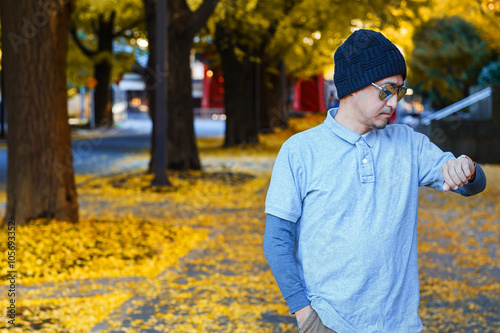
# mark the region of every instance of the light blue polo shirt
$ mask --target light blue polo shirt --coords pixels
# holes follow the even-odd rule
[[[444,153],[425,136],[404,125],[388,125],[385,129],[373,130],[361,136],[337,123],[334,118],[338,109],[331,109],[323,124],[293,136],[283,144],[275,163],[266,201],[266,213],[297,223],[296,261],[309,300],[325,325],[339,333],[382,332],[420,332],[423,328],[418,312],[419,294],[417,251],[417,221],[418,187],[423,185],[442,190],[441,164],[454,157],[451,153]]]

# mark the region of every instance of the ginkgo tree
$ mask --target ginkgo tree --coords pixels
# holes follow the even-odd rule
[[[79,73],[71,76],[89,77],[93,76],[97,81],[94,98],[95,114],[95,125],[111,126],[112,122],[112,104],[110,90],[110,84],[112,77],[113,66],[119,60],[124,61],[129,65],[133,63],[133,55],[125,52],[113,52],[113,42],[119,38],[135,46],[137,38],[145,37],[145,22],[143,2],[139,0],[124,0],[120,1],[106,0],[77,0],[69,29],[72,37],[71,46],[77,46],[80,54],[76,50],[72,50],[70,60],[79,65],[88,61],[93,65],[93,73]],[[81,58],[82,53],[88,60]],[[81,67],[75,70],[81,70]]]
[[[500,2],[496,0],[467,0],[463,1],[443,0],[433,0],[429,8],[429,12],[426,13],[427,19],[436,18],[442,18],[446,16],[452,16],[457,15],[467,22],[472,23],[481,34],[481,38],[486,41],[489,46],[494,50],[500,53]]]
[[[279,100],[278,95],[271,98],[264,96],[271,91],[266,88],[272,75],[279,75],[277,64],[284,59],[288,74],[295,76],[307,76],[321,73],[324,67],[333,63],[332,55],[340,43],[356,28],[368,28],[381,30],[390,26],[397,27],[403,22],[418,20],[418,9],[427,5],[427,1],[415,1],[403,2],[399,1],[365,0],[361,6],[359,2],[346,2],[311,0],[297,0],[293,1],[277,0],[232,1],[222,0],[221,5],[208,26],[221,55],[222,67],[224,73],[226,114],[226,146],[257,142],[259,129],[281,123],[271,120],[276,113],[268,109],[266,105],[260,105],[259,101]],[[255,121],[260,117],[261,121]]]
[[[72,222],[78,222],[78,200],[75,186],[70,131],[68,123],[66,83],[66,54],[68,35],[68,24],[71,5],[66,1],[57,2],[46,0],[34,1],[26,0],[0,1],[0,10],[2,29],[2,46],[3,76],[7,89],[2,93],[8,114],[8,160],[7,183],[7,205],[5,213],[5,221],[14,221],[19,225],[38,218],[52,218]]]
[[[258,110],[260,93],[257,77],[262,73],[261,68],[266,72],[267,66],[261,64],[263,52],[275,33],[281,16],[293,9],[299,1],[270,1],[266,2],[256,1],[223,1],[210,25],[216,46],[221,58],[221,65],[224,74],[226,121],[225,146],[229,146],[248,143],[256,143],[259,124],[257,120],[260,114]]]

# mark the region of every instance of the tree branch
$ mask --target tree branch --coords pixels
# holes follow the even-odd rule
[[[145,17],[141,18],[140,18],[134,21],[126,27],[121,29],[112,35],[115,37],[120,37],[124,36],[125,31],[126,31],[135,27],[144,22],[144,23],[146,22],[146,18]]]
[[[260,55],[262,56],[272,40],[274,36],[279,25],[280,21],[276,20],[275,21],[271,23],[266,33],[266,37],[263,41],[260,47]],[[302,1],[287,1],[289,2],[285,2],[284,15],[282,16],[286,16]]]
[[[81,50],[83,54],[89,58],[91,58],[97,54],[97,52],[90,49],[81,43],[80,39],[77,36],[76,27],[73,25],[71,25],[69,29],[69,31],[79,49]]]
[[[188,31],[189,36],[194,36],[201,28],[206,22],[213,12],[219,0],[204,0],[203,2],[193,14],[192,18],[193,18]]]
[[[500,29],[497,23],[494,18],[490,17],[492,16],[486,12],[482,6],[481,1],[477,0],[477,3],[479,10],[483,16],[484,17],[490,22],[492,26],[493,26],[498,30]],[[495,15],[495,13],[492,14]]]

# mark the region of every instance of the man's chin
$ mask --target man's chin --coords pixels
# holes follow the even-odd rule
[[[388,123],[388,121],[384,121],[383,123],[374,123],[372,127],[372,128],[377,129],[384,129]]]

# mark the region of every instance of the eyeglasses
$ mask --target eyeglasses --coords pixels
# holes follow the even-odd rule
[[[397,87],[393,85],[388,85],[381,87],[375,84],[376,83],[370,83],[374,86],[380,90],[379,97],[380,100],[385,101],[392,97],[392,96],[397,94],[397,98],[399,102],[402,98],[403,98],[407,91],[407,87],[401,86],[402,87]]]

